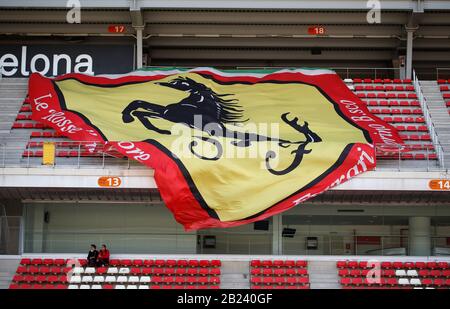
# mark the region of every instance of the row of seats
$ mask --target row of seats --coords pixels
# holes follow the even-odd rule
[[[19,266],[16,271],[16,273],[21,274],[60,274],[67,273],[72,270],[72,267],[56,266]]]
[[[307,277],[251,277],[251,281],[250,281],[252,285],[270,285],[274,284],[281,285],[309,285],[309,278]]]
[[[109,266],[113,266],[116,267],[120,266],[127,267],[133,266],[138,267],[154,267],[152,266],[159,267],[221,267],[221,260],[176,260],[170,259],[166,260],[160,259],[111,259],[109,262]],[[32,259],[26,258],[22,258],[19,264],[24,266],[31,265],[36,265],[34,266],[43,265],[56,265],[60,266],[68,264],[72,265],[77,264],[81,267],[86,267],[87,263],[86,259],[44,259],[36,258]]]
[[[355,84],[363,83],[366,84],[411,84],[413,80],[409,79],[391,79],[385,78],[387,79],[374,78],[376,79],[368,78],[356,78],[352,79],[346,79],[345,82],[351,82]]]
[[[433,279],[429,278],[425,279],[414,278],[408,279],[410,278],[380,278],[380,280],[376,280],[372,278],[363,277],[353,278],[345,277],[340,280],[341,285],[346,286],[383,286],[387,287],[408,286],[423,286],[450,287],[450,279]]]
[[[439,84],[450,84],[450,79],[438,79],[437,82]]]
[[[273,268],[271,267],[278,268],[284,267],[291,268],[305,268],[308,266],[308,262],[304,260],[251,260],[249,265],[253,268],[261,267],[268,268]]]
[[[56,157],[103,157],[102,153],[83,151],[77,152],[79,151],[56,151],[55,154]],[[22,155],[22,157],[26,158],[27,157],[43,157],[43,151],[39,150],[34,151],[30,150],[25,150]]]
[[[417,125],[419,126],[411,125],[406,125],[408,126],[400,125],[395,125],[394,127],[399,131],[417,132],[428,132],[428,130],[427,126],[423,125]]]
[[[96,274],[100,275],[109,274],[138,275],[142,274],[147,275],[176,275],[181,276],[188,275],[194,276],[198,275],[205,276],[211,275],[218,276],[222,273],[219,267],[153,267],[130,267],[132,268],[124,267],[119,268],[115,267],[108,267],[110,268],[102,267],[97,268],[89,267],[84,269],[80,267],[75,267],[72,272],[75,274]]]
[[[383,109],[375,108],[370,108],[369,111],[374,114],[382,114],[401,115],[423,115],[423,113],[421,109],[412,109],[406,108],[402,109],[394,108],[396,109],[387,108]]]
[[[56,147],[73,148],[77,148],[83,146],[85,146],[83,145],[91,142],[82,143],[78,142],[65,141],[61,141],[59,142],[54,142],[54,143]],[[44,143],[45,142],[28,142],[27,147],[28,148],[42,148]]]
[[[420,103],[416,100],[410,101],[401,100],[403,101],[391,100],[372,100],[366,101],[368,100],[362,100],[366,105],[371,106],[382,106],[401,107],[420,107]]]
[[[53,284],[11,284],[9,289],[182,289],[219,289],[219,285],[185,285],[183,286],[177,285],[126,285],[128,286],[117,284],[119,285],[106,284],[102,285],[98,284],[92,285],[75,285]]]
[[[120,283],[122,284],[127,283],[170,284],[174,283],[179,284],[220,284],[220,277],[216,276],[191,276],[187,277],[183,276],[123,276],[125,275],[117,276],[83,276],[73,275],[67,280],[70,284],[93,283]]]
[[[24,266],[35,265],[33,266],[38,266],[42,265],[49,266],[53,265],[58,266],[64,266],[71,262],[69,261],[73,261],[75,260],[62,259],[58,259],[44,258],[46,259],[38,258],[32,258],[34,259],[28,258],[22,258],[20,262],[20,265]]]
[[[306,268],[274,268],[276,269],[270,268],[252,268],[250,274],[253,276],[271,276],[275,275],[276,276],[307,276],[308,272]]]
[[[450,278],[450,270],[443,270],[433,269],[435,270],[422,269],[418,270],[414,269],[383,269],[380,274],[384,277],[426,277],[437,278],[441,277]],[[369,269],[348,269],[339,269],[338,275],[342,277],[354,277],[367,276],[373,270]]]
[[[394,117],[379,117],[384,121],[390,123],[425,123],[425,119],[422,117],[405,117],[398,116]]]
[[[382,92],[376,93],[372,92],[368,93],[359,92],[355,94],[360,98],[368,98],[389,99],[408,99],[417,100],[417,98],[418,98],[416,93],[388,93]]]
[[[443,270],[450,269],[450,264],[447,262],[438,262],[434,261],[424,262],[399,262],[381,261],[380,265],[382,269],[431,269],[431,270],[435,269],[439,269]],[[357,268],[362,269],[373,268],[373,262],[369,263],[368,261],[337,261],[337,268],[341,269],[344,268],[351,268],[355,269]]]
[[[417,154],[413,154],[403,153],[401,154],[400,155],[400,159],[403,160],[437,160],[437,154],[433,153],[427,155],[421,153]],[[378,159],[389,160],[399,160],[399,154],[395,154],[379,153],[377,151],[377,155],[376,155]]]
[[[134,266],[135,267],[209,267],[221,267],[221,260],[174,260],[170,259],[166,260],[160,259],[152,260],[154,259],[111,259],[108,265],[115,267],[121,266],[126,267]],[[32,259],[28,258],[23,258],[20,262],[20,266],[53,266],[51,265],[60,266],[75,266],[77,263],[79,268],[87,267],[87,263],[86,259],[46,259],[36,258]],[[104,267],[100,267],[97,269],[104,269]],[[93,266],[88,269],[95,269]]]
[[[364,85],[358,85],[354,87],[355,92],[356,91],[388,91],[386,92],[393,91],[400,91],[398,92],[407,91],[415,91],[415,90],[414,86],[410,85],[405,86],[401,85],[394,86],[388,85],[389,86],[379,85],[377,86],[369,85],[362,86]]]

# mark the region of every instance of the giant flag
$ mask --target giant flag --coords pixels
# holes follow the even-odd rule
[[[403,143],[394,128],[370,113],[362,101],[350,91],[337,74],[330,70],[290,69],[267,71],[220,71],[212,68],[180,69],[156,68],[122,75],[89,76],[78,74],[70,74],[51,79],[34,73],[29,80],[29,93],[34,119],[54,128],[60,134],[74,140],[92,142],[89,151],[117,152],[154,169],[154,177],[163,200],[175,217],[187,230],[218,227],[230,227],[264,219],[289,209],[363,172],[374,169],[376,165],[374,143],[392,146]]]

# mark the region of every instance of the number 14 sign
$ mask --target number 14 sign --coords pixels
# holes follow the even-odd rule
[[[434,179],[429,181],[429,188],[432,190],[441,190],[450,191],[450,179]]]

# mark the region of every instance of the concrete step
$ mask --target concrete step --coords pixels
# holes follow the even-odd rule
[[[223,261],[221,269],[221,283],[220,287],[226,289],[250,289],[249,266],[249,261]]]

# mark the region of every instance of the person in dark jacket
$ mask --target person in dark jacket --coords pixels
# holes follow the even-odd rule
[[[95,244],[91,244],[91,247],[87,257],[87,262],[89,267],[95,267],[97,263],[98,256],[98,252]]]
[[[110,254],[110,253],[105,244],[102,244],[102,247],[99,252],[98,257],[98,266],[106,266],[109,264]]]

